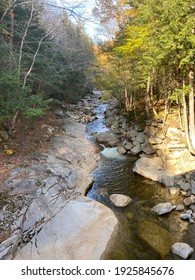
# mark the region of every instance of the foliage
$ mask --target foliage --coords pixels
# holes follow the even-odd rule
[[[92,73],[91,68],[94,61],[93,48],[93,44],[85,33],[81,23],[73,23],[69,18],[65,10],[57,10],[58,14],[56,18],[56,11],[52,11],[47,5],[44,5],[45,1],[39,0],[22,1],[18,0],[14,1],[0,1],[0,116],[1,120],[12,119],[18,111],[22,113],[26,118],[33,119],[42,115],[49,104],[56,103],[51,100],[64,100],[67,102],[76,102],[79,98],[87,93],[91,90],[92,84],[91,77]]]
[[[103,49],[101,44],[99,44],[98,62],[102,69],[103,74],[99,71],[97,78],[97,82],[104,85],[107,89],[112,91],[113,95],[117,95],[121,100],[121,93],[123,96],[123,103],[127,110],[133,109],[129,107],[130,101],[133,97],[134,107],[137,105],[136,100],[146,100],[146,107],[149,113],[160,100],[164,100],[166,106],[167,102],[177,99],[179,93],[177,89],[183,89],[183,84],[186,84],[186,90],[190,90],[188,86],[189,82],[189,71],[194,68],[194,62],[195,36],[194,32],[195,22],[195,10],[193,0],[177,0],[160,0],[140,1],[134,0],[132,1],[127,1],[125,6],[123,2],[123,10],[128,11],[128,17],[125,17],[124,24],[119,27],[114,39],[104,43]],[[116,6],[118,1],[109,1]],[[118,3],[117,12],[119,12],[121,6]],[[106,18],[104,9],[101,16]],[[181,102],[183,100],[179,97],[177,101]],[[106,78],[110,82],[105,84]],[[99,14],[102,11],[100,5]],[[109,12],[106,19],[109,20]],[[124,17],[123,12],[120,15]]]

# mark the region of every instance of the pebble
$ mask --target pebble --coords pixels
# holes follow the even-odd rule
[[[175,195],[179,193],[177,192],[179,192],[177,188],[173,187],[172,186],[169,190],[170,194],[174,196]]]

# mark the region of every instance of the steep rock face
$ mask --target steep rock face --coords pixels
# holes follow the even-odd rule
[[[84,197],[68,202],[65,207],[45,224],[43,226],[37,234],[32,238],[31,242],[27,243],[24,247],[19,250],[15,258],[15,259],[32,260],[42,259],[49,260],[47,259],[59,260],[61,259],[66,260],[92,260],[99,259],[104,251],[112,233],[117,221],[114,215],[110,210],[99,203]]]

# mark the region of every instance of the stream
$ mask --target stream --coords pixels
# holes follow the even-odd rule
[[[98,168],[93,172],[94,182],[87,194],[87,196],[109,207],[115,214],[118,220],[118,225],[109,242],[106,250],[101,259],[118,260],[140,260],[181,259],[171,253],[171,246],[176,242],[185,242],[195,248],[195,240],[194,236],[195,230],[195,226],[181,220],[179,211],[173,211],[168,214],[160,216],[156,215],[151,209],[155,205],[162,202],[170,202],[177,205],[182,203],[183,199],[181,194],[173,196],[169,194],[169,190],[161,184],[144,178],[136,174],[132,170],[133,166],[137,158],[131,155],[120,155],[115,148],[105,148],[100,146],[100,158]],[[101,103],[93,110],[97,117],[93,122],[88,123],[86,130],[86,134],[91,141],[95,141],[92,133],[101,132],[109,130],[105,124],[104,114],[107,104]],[[132,198],[133,202],[125,208],[114,206],[108,197],[112,194],[123,194]]]

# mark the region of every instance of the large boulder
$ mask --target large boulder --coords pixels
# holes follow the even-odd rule
[[[101,144],[102,144],[107,147],[113,147],[117,146],[120,142],[119,138],[111,132],[107,132],[109,131],[105,132],[102,132],[98,133],[95,135],[97,139],[97,141]]]
[[[83,197],[76,200],[71,201],[58,213],[46,223],[43,226],[26,245],[19,250],[15,257],[18,260],[46,260],[50,259],[55,260],[95,260],[99,259],[104,251],[117,222],[113,212],[103,205],[88,198]]]
[[[162,159],[160,157],[146,158],[148,157],[143,157],[136,161],[136,162],[134,166],[133,171],[145,177],[154,181],[161,181],[163,176],[165,176],[165,171],[164,171]]]
[[[133,168],[133,171],[146,178],[155,181],[157,181],[164,184],[168,187],[170,187],[174,186],[175,180],[174,176],[170,176],[166,173],[163,162],[161,158],[156,156],[156,157],[149,158],[147,157],[143,157],[137,160]]]

